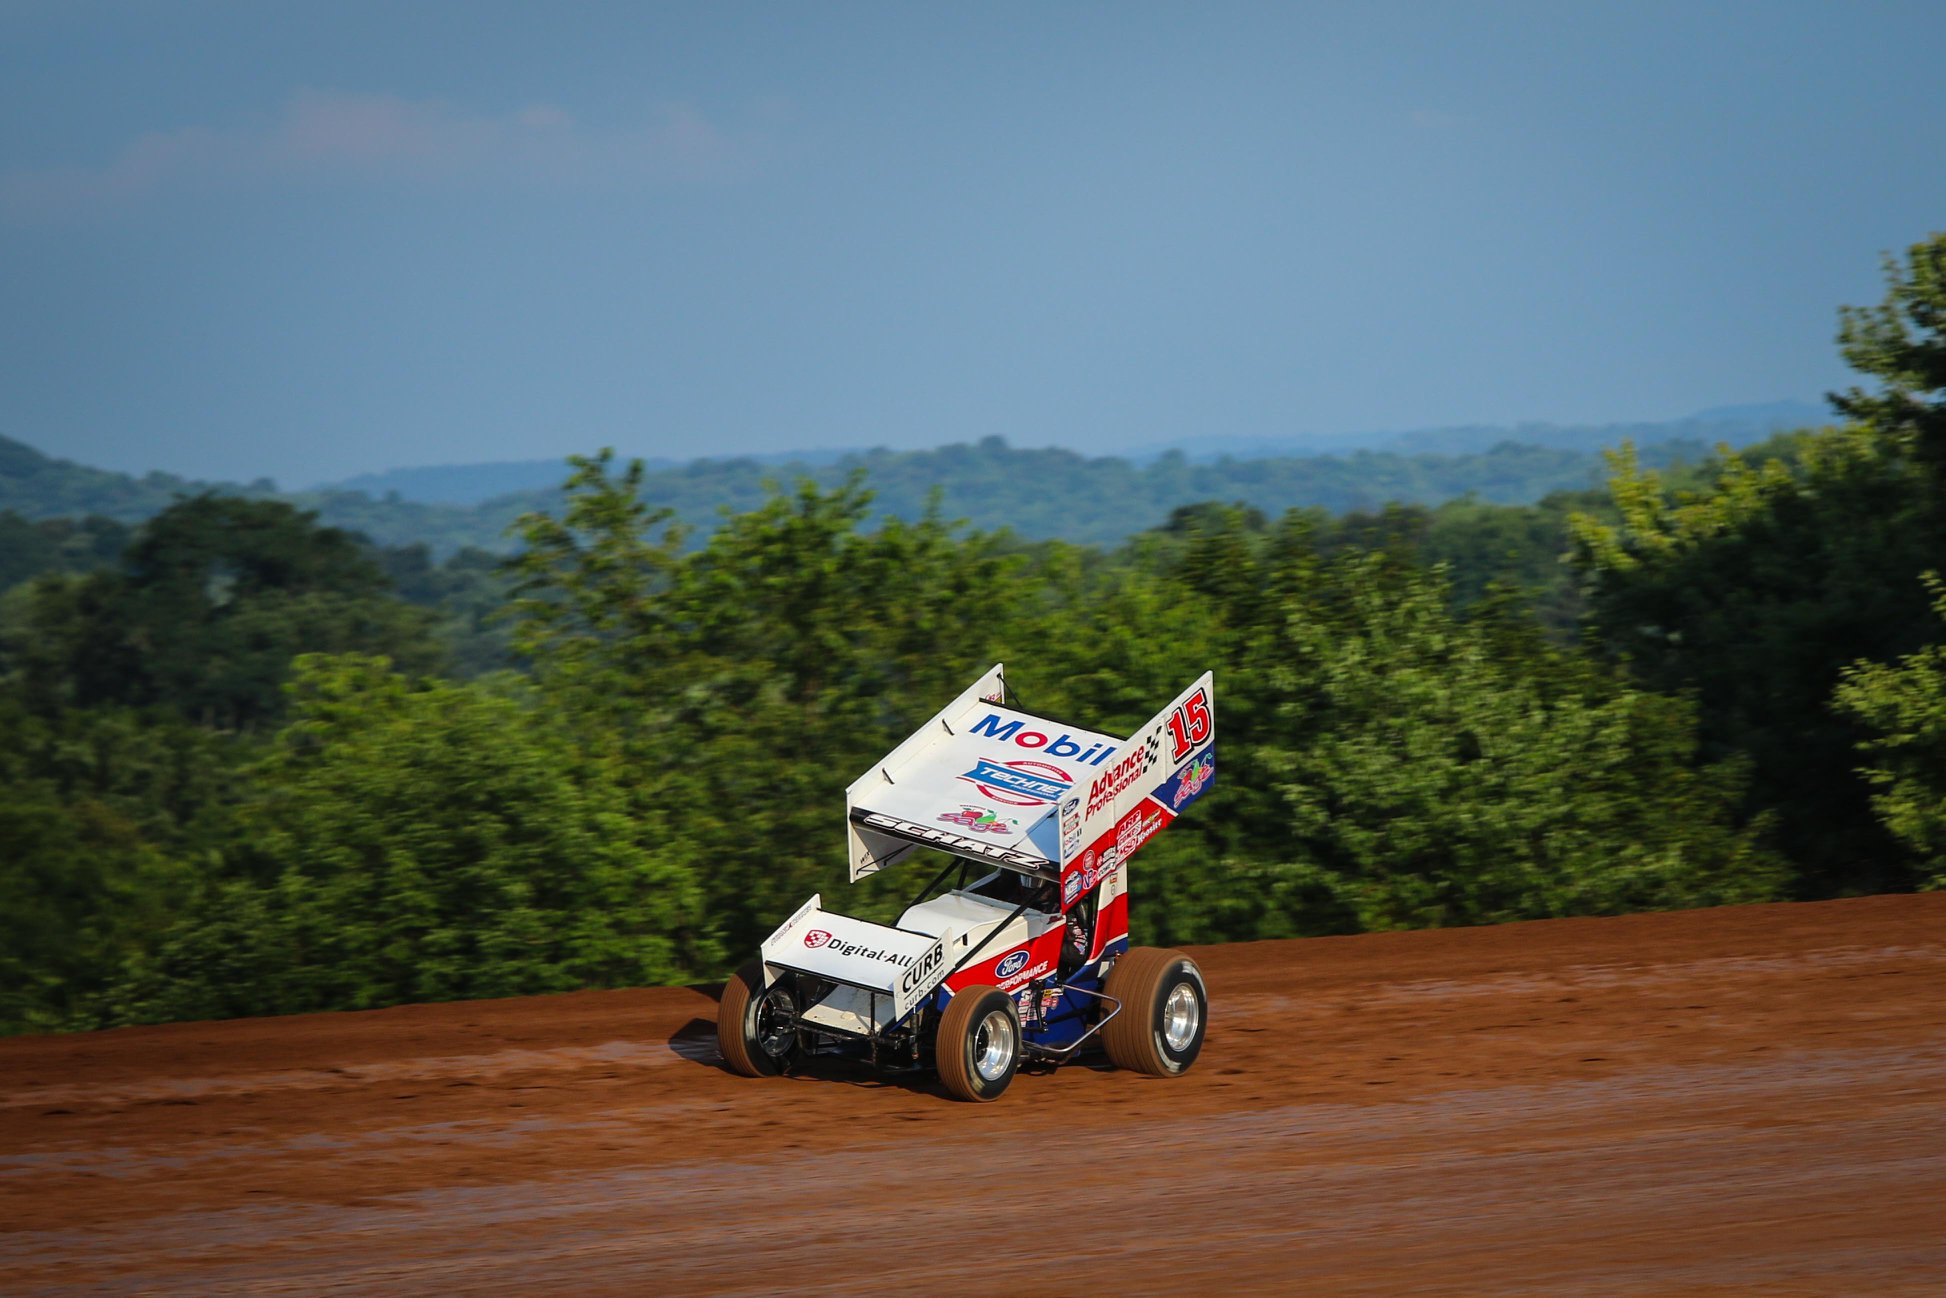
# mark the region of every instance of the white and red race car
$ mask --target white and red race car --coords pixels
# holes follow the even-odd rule
[[[948,1093],[970,1101],[994,1100],[1007,1088],[1024,1057],[1062,1061],[1096,1038],[1117,1066],[1166,1077],[1193,1065],[1204,1040],[1208,1005],[1201,971],[1179,951],[1129,947],[1127,862],[1139,847],[1212,787],[1215,775],[1213,678],[1208,672],[1127,739],[1078,729],[1007,707],[1004,668],[998,664],[847,789],[847,829],[852,882],[932,848],[950,858],[891,927],[825,911],[815,895],[762,944],[760,955],[726,983],[718,1014],[718,1044],[730,1069],[751,1077],[777,1075],[808,1055],[850,1055],[887,1070],[936,1069]]]

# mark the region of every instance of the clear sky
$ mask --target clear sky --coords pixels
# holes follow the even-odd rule
[[[1882,296],[1879,256],[1946,227],[1946,3],[998,4],[19,3],[0,3],[0,432],[85,463],[298,485],[391,466],[552,457],[611,443],[628,453],[677,456],[840,446],[924,446],[988,435],[1099,452],[1209,436],[1281,436],[1478,422],[1658,420],[1729,402],[1810,399],[1847,380],[1832,346],[1836,306]]]

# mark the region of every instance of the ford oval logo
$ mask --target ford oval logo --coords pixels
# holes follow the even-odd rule
[[[1001,959],[996,966],[995,971],[996,976],[1000,978],[1007,978],[1021,971],[1028,964],[1029,952],[1023,949],[1015,952]]]

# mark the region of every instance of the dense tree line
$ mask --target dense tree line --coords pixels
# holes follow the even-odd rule
[[[4,523],[38,547],[38,569],[0,600],[0,1025],[28,1030],[711,978],[736,961],[810,890],[843,890],[842,788],[985,665],[1004,658],[1025,708],[1123,733],[1205,667],[1217,671],[1223,774],[1217,797],[1143,851],[1133,880],[1138,938],[1175,942],[1334,933],[1940,885],[1946,878],[1946,594],[1937,574],[1946,454],[1946,236],[1912,249],[1881,307],[1844,316],[1844,354],[1876,387],[1837,398],[1847,424],[1668,474],[1620,457],[1610,489],[1518,508],[1477,500],[1335,514],[1203,501],[1111,550],[963,525],[935,502],[912,517],[881,515],[863,474],[771,492],[701,536],[607,455],[577,460],[557,506],[524,515],[513,558],[382,548],[279,501],[192,495],[142,526]],[[846,904],[889,917],[914,881],[896,872],[864,882]]]

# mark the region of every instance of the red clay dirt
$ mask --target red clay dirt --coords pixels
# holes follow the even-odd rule
[[[735,1294],[1031,1293],[1627,1296],[1946,1295],[1946,894],[1201,948],[1213,1023],[1200,1064],[1185,1078],[1161,1081],[1083,1065],[1022,1075],[998,1103],[976,1107],[848,1069],[760,1082],[729,1075],[716,1063],[710,994],[654,989],[0,1040],[0,1294]]]

